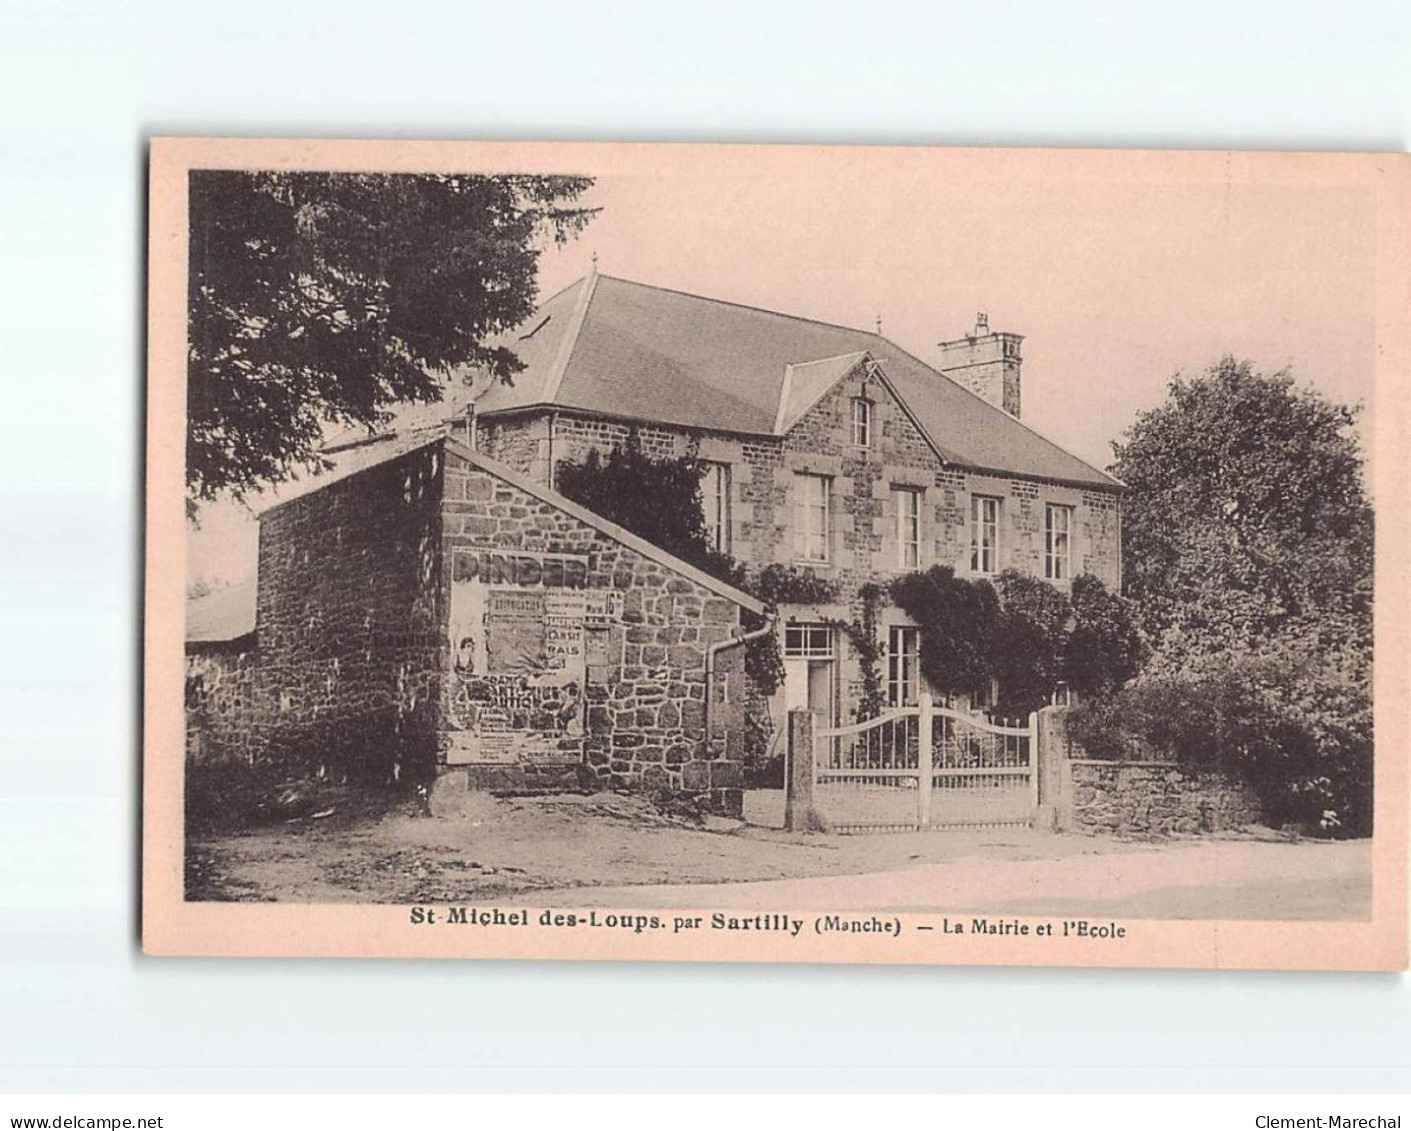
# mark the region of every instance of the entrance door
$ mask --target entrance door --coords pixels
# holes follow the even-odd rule
[[[836,683],[836,663],[833,628],[825,624],[790,624],[785,627],[785,703],[788,710],[806,708],[819,713],[819,725],[829,727],[837,725]]]

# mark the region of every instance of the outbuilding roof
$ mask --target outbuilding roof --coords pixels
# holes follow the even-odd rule
[[[335,452],[329,457],[333,467],[321,475],[308,477],[297,484],[285,487],[278,501],[261,512],[261,518],[284,505],[439,442],[462,459],[596,529],[613,540],[758,616],[768,612],[758,599],[675,556],[639,536],[498,461],[450,437],[446,426],[436,429],[423,429],[411,435],[385,435]],[[186,640],[189,645],[227,642],[256,631],[256,586],[252,581],[226,587],[186,602]]]

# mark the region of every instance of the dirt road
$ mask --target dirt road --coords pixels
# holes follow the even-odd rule
[[[1365,842],[1293,842],[1260,838],[1135,842],[1011,829],[913,833],[860,837],[804,836],[721,821],[702,829],[660,813],[642,798],[607,794],[504,798],[472,794],[460,813],[436,818],[406,807],[377,812],[355,798],[329,806],[331,813],[252,830],[195,836],[187,857],[187,894],[190,899],[312,903],[517,902],[522,904],[761,907],[783,901],[796,908],[969,910],[1177,918],[1358,919],[1370,909],[1370,846]]]
[[[1306,842],[1283,844],[1256,841],[1179,843],[1154,851],[1128,846],[1130,850],[1033,860],[965,856],[941,863],[919,864],[902,871],[741,883],[579,889],[537,893],[523,901],[536,906],[559,905],[645,907],[701,906],[726,909],[952,911],[1174,919],[1285,920],[1357,920],[1371,917],[1370,843],[1366,842]]]

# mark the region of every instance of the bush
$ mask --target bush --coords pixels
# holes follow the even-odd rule
[[[1060,590],[1044,580],[1010,569],[999,574],[994,582],[1001,605],[990,643],[992,670],[1000,690],[999,713],[1008,716],[1024,716],[1049,702],[1061,674],[1066,632],[1072,617],[1070,601]]]
[[[1130,603],[1118,595],[1109,592],[1098,577],[1085,573],[1074,579],[1071,589],[1072,622],[1064,648],[1063,677],[1075,693],[1084,698],[1108,695],[1136,676],[1142,656],[1142,647]]]
[[[1297,826],[1311,833],[1338,836],[1368,835],[1372,827],[1372,760],[1371,700],[1365,688],[1338,672],[1317,667],[1296,656],[1275,654],[1228,657],[1206,662],[1200,670],[1146,678],[1121,691],[1076,705],[1067,716],[1068,735],[1092,758],[1129,758],[1136,747],[1144,757],[1168,758],[1187,765],[1212,766],[1238,775],[1256,791],[1271,824]]]
[[[986,582],[972,582],[956,577],[950,566],[934,566],[924,572],[911,573],[895,580],[890,589],[894,601],[919,627],[919,661],[923,675],[932,687],[954,691],[971,689],[989,681],[993,670],[991,651],[999,614],[999,601],[994,588]]]

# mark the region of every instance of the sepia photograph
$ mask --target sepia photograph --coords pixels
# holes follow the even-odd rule
[[[996,1131],[1400,1131],[1411,1114],[1411,11],[1385,0],[1319,4],[771,4],[190,3],[11,0],[0,6],[2,424],[0,451],[0,1128],[207,1131],[458,1126],[845,1131],[939,1121]]]
[[[358,953],[447,953],[838,961],[1405,966],[1405,732],[1374,728],[1376,505],[1377,425],[1390,340],[1387,297],[1408,275],[1384,241],[1409,197],[1406,159],[1387,156],[782,147],[158,141],[153,142],[147,700],[149,950],[253,951],[346,953],[339,911],[380,915]],[[1228,928],[1264,930],[1236,955]]]

